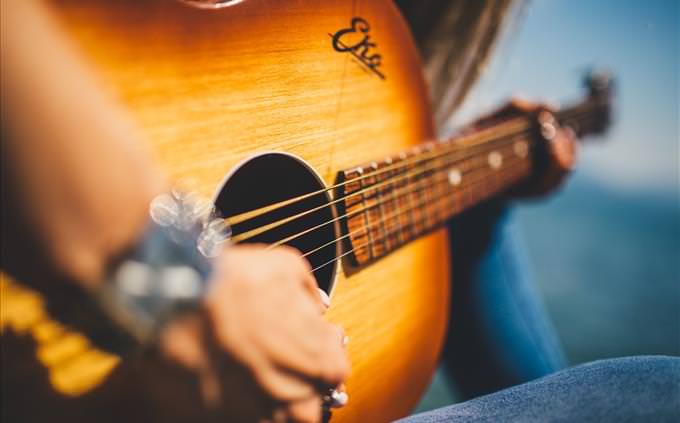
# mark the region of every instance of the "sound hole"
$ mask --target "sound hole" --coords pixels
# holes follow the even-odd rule
[[[302,253],[314,271],[314,275],[320,288],[329,293],[335,276],[337,262],[332,262],[337,256],[337,225],[331,222],[334,217],[334,208],[330,205],[323,207],[331,201],[327,192],[323,192],[233,225],[232,232],[234,237],[313,209],[320,209],[276,226],[261,233],[243,240],[242,242],[271,244],[292,237],[285,244],[294,247]],[[231,217],[326,188],[310,167],[300,160],[289,155],[278,153],[267,153],[252,158],[237,168],[233,174],[227,179],[218,196],[215,203],[218,210],[224,217]],[[319,228],[310,230],[320,224]]]

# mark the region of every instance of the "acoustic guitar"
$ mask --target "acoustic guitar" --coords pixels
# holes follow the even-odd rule
[[[231,243],[251,242],[287,244],[299,249],[310,263],[320,287],[331,295],[328,319],[342,326],[351,340],[347,348],[353,371],[346,384],[350,405],[333,413],[333,421],[388,421],[408,414],[418,402],[436,367],[446,328],[449,292],[447,237],[442,227],[449,218],[512,187],[540,169],[540,156],[557,123],[570,126],[580,135],[602,131],[608,122],[610,91],[605,77],[589,78],[587,95],[579,104],[556,112],[509,118],[446,140],[437,140],[421,65],[408,27],[391,0],[281,1],[247,0],[216,1],[130,0],[55,0],[50,2],[66,29],[104,84],[128,109],[142,129],[156,160],[173,179],[193,179],[198,193],[210,197],[231,228]],[[41,303],[35,293],[4,279],[3,290],[17,292],[22,300],[3,311],[3,324],[30,330],[42,346],[38,356],[51,370],[51,381],[65,395],[78,395],[99,383],[116,363],[116,357],[97,350],[84,339],[38,314],[28,326],[25,305]]]

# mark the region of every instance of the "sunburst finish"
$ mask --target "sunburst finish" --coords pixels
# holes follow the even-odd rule
[[[328,185],[333,185],[338,171],[400,151],[434,137],[433,124],[419,61],[409,30],[391,1],[282,1],[248,0],[217,10],[196,9],[176,1],[88,1],[54,0],[54,10],[103,83],[130,112],[142,130],[155,158],[172,178],[191,178],[200,192],[213,197],[230,169],[249,155],[265,150],[282,151],[297,155],[314,167]],[[343,326],[350,338],[348,350],[353,369],[347,385],[351,405],[334,413],[333,421],[387,421],[407,414],[418,401],[435,368],[445,329],[448,294],[448,260],[444,231],[439,230],[348,276],[340,271],[331,294],[332,305],[327,318]],[[353,55],[333,49],[331,34],[350,25],[353,17],[362,17],[369,25],[373,53],[381,54],[380,77]]]

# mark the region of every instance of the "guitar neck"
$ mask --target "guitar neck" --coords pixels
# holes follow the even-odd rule
[[[555,131],[555,122],[569,126],[580,136],[604,130],[608,120],[608,111],[604,97],[591,94],[584,102],[551,115],[552,121],[546,121],[541,114],[506,120],[480,130],[438,142],[430,142],[393,156],[341,172],[339,188],[335,198],[342,198],[340,205],[344,233],[345,251],[355,266],[363,266],[443,225],[448,219],[515,186],[540,168],[543,146],[551,131]]]

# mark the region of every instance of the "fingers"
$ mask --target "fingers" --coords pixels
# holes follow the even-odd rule
[[[302,379],[320,386],[335,386],[346,378],[350,370],[343,341],[344,332],[340,327],[324,322],[318,324],[301,322],[304,327],[299,330],[294,328],[288,333],[266,340],[272,344],[265,346],[271,352],[271,359],[282,371],[293,373]]]
[[[325,313],[330,304],[330,300],[327,294],[321,290],[319,288],[309,263],[300,253],[297,249],[287,246],[282,246],[273,250],[275,253],[280,254],[285,266],[291,266],[297,271],[303,286],[310,297],[317,306],[321,314]]]
[[[545,106],[538,103],[532,102],[526,99],[519,97],[512,97],[506,106],[501,109],[507,111],[513,111],[521,113],[529,113],[534,112]]]
[[[540,197],[560,187],[566,179],[568,175],[574,168],[577,162],[578,146],[576,133],[569,127],[561,127],[548,112],[545,116],[549,124],[552,129],[550,135],[544,135],[544,139],[546,148],[546,153],[544,157],[545,162],[545,166],[540,174],[536,175],[514,189],[510,194],[517,198],[521,198]],[[539,120],[543,116],[539,113]]]
[[[331,386],[335,386],[341,383],[348,377],[350,370],[350,366],[346,351],[345,338],[346,338],[344,330],[339,326],[335,325],[331,325],[328,333],[327,348],[327,353],[329,356],[329,365],[324,375],[325,382]]]
[[[213,361],[205,347],[204,323],[198,315],[188,315],[177,319],[168,324],[160,334],[159,341],[162,353],[173,362],[195,371],[197,375],[202,398],[205,405],[214,408],[218,406],[220,402],[221,388],[216,371],[213,365]]]
[[[322,406],[325,400],[323,395],[314,395],[312,397],[289,403],[286,408],[288,419],[298,422],[317,422],[322,420],[323,411]],[[333,396],[330,403],[325,404],[335,408],[346,406],[348,400],[348,396],[346,392],[346,388],[344,383],[339,383],[334,390],[331,389],[321,394],[328,395],[328,392],[333,391]],[[336,327],[336,334],[343,348],[347,345],[348,339],[340,327]]]
[[[282,247],[268,251],[273,256],[269,259],[277,269],[272,272],[280,277],[279,283],[290,283],[293,287],[301,285],[303,289],[293,289],[287,292],[286,304],[279,312],[280,325],[277,331],[261,338],[261,347],[268,352],[273,363],[279,367],[282,372],[287,372],[286,378],[277,378],[284,382],[289,375],[294,374],[307,381],[334,386],[345,378],[350,369],[342,343],[344,332],[338,327],[324,321],[318,316],[326,311],[330,302],[327,294],[319,289],[313,276],[308,262],[302,258],[298,251],[289,247]],[[310,304],[317,312],[309,315],[305,310],[310,310]]]
[[[296,405],[283,412],[300,421],[317,421],[320,416],[319,396],[330,387],[335,387],[347,377],[350,368],[343,342],[344,330],[325,321],[321,315],[329,308],[329,296],[318,288],[309,264],[296,249],[288,247],[269,249],[264,246],[250,245],[233,247],[220,258],[204,303],[218,349],[246,368],[254,381],[264,394],[276,402]]]
[[[544,195],[557,188],[563,184],[567,176],[573,169],[576,163],[578,146],[575,134],[570,128],[559,128],[554,137],[549,141],[548,148],[548,166],[541,179],[530,193],[532,195]]]
[[[293,421],[304,423],[316,423],[320,421],[322,411],[321,407],[322,403],[320,395],[315,395],[306,399],[298,401],[288,404],[287,409],[288,414]]]
[[[568,127],[563,127],[558,130],[555,137],[552,141],[549,148],[552,161],[557,168],[565,172],[571,171],[574,167],[577,159],[578,145],[576,141],[576,136],[573,130]]]
[[[506,104],[492,112],[476,120],[472,128],[481,129],[487,126],[492,125],[500,120],[512,118],[537,112],[542,109],[551,110],[549,107],[543,104],[532,102],[522,98],[516,97],[512,97]]]
[[[264,364],[257,368],[255,377],[259,385],[275,400],[281,402],[292,402],[297,401],[317,395],[316,387],[307,380],[298,374],[295,374],[284,368],[274,365]]]

